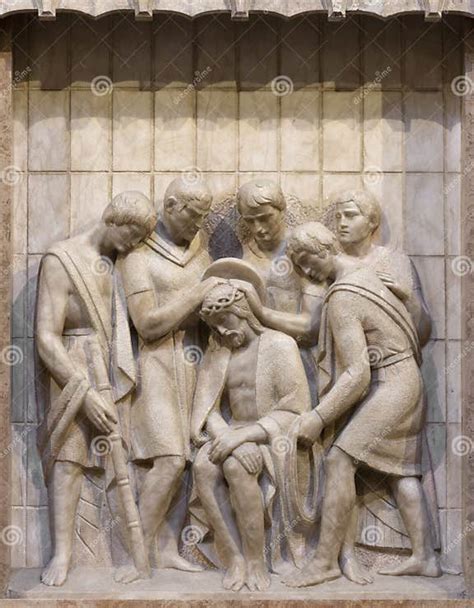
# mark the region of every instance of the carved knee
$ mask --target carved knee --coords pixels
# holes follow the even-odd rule
[[[239,461],[235,457],[231,456],[224,461],[223,466],[223,471],[225,478],[228,483],[235,483],[236,481],[248,476],[245,470]]]
[[[180,477],[184,471],[186,463],[185,457],[180,456],[162,456],[154,459],[153,464],[152,470],[154,471],[154,474],[161,477],[164,473],[169,476],[176,478]]]

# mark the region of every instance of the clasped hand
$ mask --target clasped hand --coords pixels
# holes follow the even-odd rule
[[[106,400],[99,392],[90,387],[84,399],[83,408],[84,413],[87,417],[98,430],[106,434],[108,434],[113,431],[115,424],[117,424],[117,418]]]
[[[323,422],[319,415],[313,411],[301,415],[298,421],[297,430],[298,442],[307,447],[312,446],[320,436],[323,429]]]
[[[215,464],[223,463],[226,458],[240,445],[245,442],[245,438],[243,437],[240,429],[235,429],[227,428],[219,433],[212,441],[209,453],[209,459]]]

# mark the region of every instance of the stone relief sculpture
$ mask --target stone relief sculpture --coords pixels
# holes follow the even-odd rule
[[[184,176],[175,179],[167,188],[157,225],[150,237],[121,261],[120,265],[130,315],[139,336],[138,364],[140,371],[140,382],[134,397],[131,436],[133,460],[149,464],[140,492],[139,506],[147,550],[150,551],[172,501],[182,483],[186,465],[190,458],[189,419],[195,380],[195,366],[190,365],[200,342],[197,324],[199,319],[195,312],[206,294],[217,282],[211,278],[201,284],[201,277],[211,261],[199,229],[210,209],[212,198],[210,191],[202,180],[188,180]],[[190,570],[198,569],[178,554],[178,538],[172,537],[162,549],[161,566]],[[186,501],[181,499],[180,517],[179,528],[183,525]],[[130,579],[136,575],[132,569]]]
[[[295,221],[309,218],[304,207],[288,221],[286,198],[277,183],[264,179],[251,180],[238,190],[234,212],[243,260],[228,257],[212,263],[203,229],[211,211],[212,196],[204,181],[182,176],[169,183],[158,219],[147,197],[130,191],[116,197],[104,212],[103,221],[90,231],[53,246],[43,259],[39,287],[36,337],[38,352],[53,380],[54,391],[39,433],[39,446],[50,497],[55,552],[41,579],[48,585],[63,585],[70,565],[74,520],[84,471],[97,466],[115,483],[133,564],[118,571],[115,579],[126,584],[148,576],[158,534],[157,566],[198,572],[203,568],[179,554],[179,538],[188,510],[190,487],[194,482],[193,495],[200,502],[226,589],[260,591],[269,588],[271,571],[282,575],[289,586],[311,586],[341,576],[363,585],[372,580],[355,559],[359,512],[369,504],[359,487],[367,475],[380,475],[380,487],[393,496],[412,546],[412,558],[381,573],[438,576],[442,573],[435,551],[437,510],[422,475],[427,472],[422,463],[424,406],[420,348],[428,341],[431,325],[416,272],[407,256],[373,244],[373,235],[380,221],[380,206],[367,192],[353,191],[337,194],[332,210],[337,236],[320,223]],[[111,445],[110,459],[89,450],[94,438],[104,435]],[[127,313],[139,338],[137,352],[133,351]],[[106,262],[109,273],[94,271],[98,263]],[[227,252],[222,241],[220,252],[235,255],[232,241]],[[325,475],[322,504],[319,480]],[[316,553],[309,557],[318,538]]]
[[[304,586],[317,584],[340,576],[339,555],[355,503],[355,475],[358,469],[366,467],[386,474],[412,543],[412,556],[400,566],[383,570],[383,574],[413,574],[436,577],[441,575],[441,569],[433,545],[430,525],[421,483],[421,435],[424,419],[423,385],[419,369],[420,351],[417,333],[408,310],[372,270],[343,252],[334,234],[321,224],[311,223],[297,228],[289,240],[290,255],[297,265],[311,267],[317,280],[333,279],[325,298],[319,340],[320,402],[315,410],[302,416],[299,422],[299,437],[305,443],[317,442],[323,430],[334,424],[339,431],[325,460],[326,478],[318,547],[306,566],[286,579],[288,586]]]
[[[297,273],[291,261],[286,254],[287,236],[288,227],[286,222],[287,202],[282,190],[275,182],[265,179],[256,179],[242,185],[237,194],[237,208],[249,237],[243,244],[243,259],[255,267],[265,283],[267,295],[265,307],[259,307],[259,302],[254,305],[259,308],[258,315],[263,324],[276,330],[284,332],[298,340],[307,375],[312,391],[314,406],[316,397],[316,373],[313,355],[310,350],[317,342],[321,305],[325,287],[312,283],[303,275]],[[293,209],[293,220],[303,218],[309,214],[307,210],[301,209],[299,213]]]
[[[212,329],[211,344],[206,354],[200,371],[194,399],[191,426],[192,439],[200,448],[193,466],[198,494],[203,504],[210,526],[214,533],[217,551],[226,571],[223,581],[224,588],[239,591],[245,584],[251,591],[264,590],[270,585],[267,559],[274,572],[285,554],[278,541],[278,535],[288,522],[281,522],[285,517],[284,495],[286,482],[284,475],[285,450],[279,449],[279,444],[287,442],[290,427],[299,414],[310,410],[310,396],[301,359],[295,341],[285,334],[263,327],[253,314],[238,281],[230,281],[211,290],[203,301],[200,315]],[[229,276],[239,277],[239,262],[228,259],[217,262],[222,277],[222,264],[228,265]],[[284,540],[290,546],[286,551],[291,555],[292,532],[290,528]],[[212,265],[205,276],[212,276]]]
[[[411,316],[416,328],[421,348],[427,343],[431,330],[431,320],[423,295],[419,278],[416,269],[408,257],[402,252],[374,243],[374,236],[381,220],[381,208],[376,198],[367,191],[357,190],[341,191],[332,197],[328,216],[332,217],[332,223],[343,251],[348,255],[359,260],[374,270],[382,281],[405,305]],[[361,475],[360,491],[361,507],[370,509],[371,513],[378,513],[380,532],[378,539],[379,545],[387,547],[399,547],[406,531],[400,527],[399,516],[395,509],[376,509],[373,504],[385,499],[387,505],[392,502],[382,475],[378,479],[372,472],[366,481]],[[434,479],[428,445],[423,429],[423,483],[428,502],[430,518],[436,546],[439,546],[439,528]],[[353,546],[358,535],[357,514],[354,514],[350,532],[342,550],[341,560],[345,574],[352,580],[363,584],[372,580],[359,567],[356,561]],[[397,529],[400,533],[394,545],[394,533]]]
[[[111,443],[113,474],[119,484],[126,525],[129,531],[136,577],[149,576],[148,561],[145,556],[140,522],[127,475],[126,456],[122,446],[122,434],[127,428],[119,422],[126,417],[124,400],[133,388],[135,381],[135,370],[128,327],[112,262],[118,253],[124,253],[150,234],[156,222],[155,209],[145,196],[137,192],[125,192],[115,197],[105,210],[101,221],[90,230],[53,246],[42,259],[38,291],[36,337],[38,353],[51,378],[51,399],[38,433],[38,445],[49,494],[54,555],[42,574],[42,581],[48,585],[61,585],[66,581],[71,559],[74,524],[84,471],[93,467],[106,468],[105,458],[92,448],[98,437],[107,438]]]

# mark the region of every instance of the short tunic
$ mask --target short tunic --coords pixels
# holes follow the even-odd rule
[[[337,301],[361,321],[367,344],[367,352],[376,356],[372,366],[369,392],[351,411],[349,419],[336,438],[334,444],[358,461],[376,470],[389,474],[406,476],[421,475],[421,432],[424,421],[424,410],[422,377],[407,336],[397,323],[377,304],[357,294],[342,291],[332,294],[328,306]],[[323,401],[318,409],[324,420],[325,414]],[[389,292],[386,298],[395,298]]]
[[[152,342],[139,341],[137,388],[131,411],[131,441],[133,457],[137,460],[149,459],[161,456],[181,456],[190,457],[189,425],[192,395],[195,383],[196,365],[202,355],[202,346],[199,339],[197,315],[192,315],[180,328]],[[156,232],[151,237],[121,261],[121,269],[125,293],[128,300],[134,294],[152,290],[155,296],[156,306],[165,305],[174,299],[179,291],[186,290],[192,291],[200,282],[203,274],[211,260],[198,235],[185,252],[161,238]]]
[[[68,432],[57,458],[58,461],[66,461],[73,462],[87,468],[104,467],[104,456],[100,455],[103,448],[105,454],[108,450],[105,440],[101,442],[101,437],[104,437],[104,433],[98,430],[83,413],[79,412],[75,419],[71,422]],[[82,371],[87,378],[91,370],[87,360],[87,345],[89,340],[93,339],[94,331],[90,330],[76,330],[76,336],[73,329],[63,337],[63,344],[75,367],[76,371]],[[51,379],[50,396],[53,401],[60,398],[61,391],[55,382]],[[91,385],[94,385],[94,378],[89,378]]]

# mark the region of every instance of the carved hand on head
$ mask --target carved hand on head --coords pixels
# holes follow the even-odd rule
[[[243,292],[252,311],[259,320],[262,320],[263,312],[263,306],[260,298],[254,286],[250,282],[234,279],[232,279],[232,285],[235,285],[239,290]]]
[[[260,449],[256,443],[250,442],[245,442],[233,450],[232,454],[242,465],[249,474],[256,474],[260,472],[263,462],[262,454]]]

